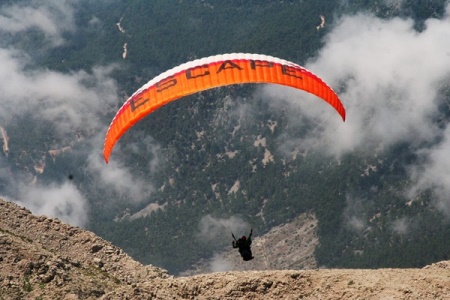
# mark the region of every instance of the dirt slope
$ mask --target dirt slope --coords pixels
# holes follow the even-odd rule
[[[450,261],[437,263],[422,269],[332,270],[243,271],[222,272],[182,277],[171,277],[165,270],[151,266],[144,266],[130,258],[120,249],[89,232],[63,223],[58,220],[32,215],[29,211],[14,204],[0,199],[0,299],[450,299]]]

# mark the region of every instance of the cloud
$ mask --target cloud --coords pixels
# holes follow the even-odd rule
[[[450,217],[450,176],[449,172],[450,168],[450,158],[448,154],[450,153],[450,127],[447,127],[443,133],[442,141],[427,149],[422,149],[419,153],[421,163],[409,167],[409,171],[411,178],[416,183],[407,190],[407,195],[412,198],[413,198],[420,193],[429,189],[433,190],[436,199],[435,203],[436,207]]]
[[[231,245],[232,238],[231,233],[235,234],[237,239],[243,235],[248,235],[251,227],[245,220],[237,216],[232,216],[228,218],[216,218],[208,214],[202,217],[199,223],[199,230],[196,236],[203,241],[214,242],[223,242],[224,237],[229,239]],[[211,272],[224,272],[236,269],[234,263],[226,258],[223,254],[219,254],[215,253],[211,259],[209,267]]]
[[[319,127],[302,142],[314,148],[319,148],[332,155],[338,156],[356,150],[370,153],[375,148],[381,149],[402,141],[417,143],[432,140],[438,133],[432,117],[437,113],[437,100],[438,90],[450,75],[450,38],[450,19],[447,13],[442,19],[430,19],[426,21],[426,28],[421,32],[415,31],[413,20],[396,18],[384,20],[369,14],[356,15],[343,17],[326,37],[326,44],[320,51],[317,57],[306,64],[307,68],[319,76],[336,89],[347,111],[347,119],[344,124],[334,111],[316,98],[291,89],[269,86],[264,88],[268,97],[283,97],[294,105],[302,107],[302,116],[296,116],[302,121],[305,117],[315,120]],[[289,122],[295,126],[297,120],[293,119]]]
[[[302,128],[312,120],[314,127],[303,136],[293,136],[286,132],[279,142],[280,149],[292,149],[300,147],[304,150],[320,151],[329,155],[337,157],[357,151],[370,155],[378,151],[382,151],[398,143],[408,143],[417,153],[420,158],[420,163],[409,167],[411,178],[418,183],[407,192],[410,197],[427,189],[432,189],[437,196],[436,206],[450,215],[450,177],[449,173],[450,165],[447,153],[450,153],[450,130],[439,109],[446,97],[441,92],[449,89],[450,68],[450,8],[448,4],[445,15],[439,19],[431,18],[425,21],[422,31],[415,30],[413,20],[396,18],[383,19],[364,13],[342,17],[326,37],[325,44],[316,57],[308,62],[305,66],[323,79],[337,91],[347,111],[347,119],[344,124],[335,111],[325,103],[314,97],[293,89],[275,86],[265,86],[261,92],[272,100],[281,98],[292,106],[295,113],[290,115],[289,126]],[[402,5],[403,1],[385,1],[389,5]],[[436,124],[438,118],[444,119],[444,123]]]
[[[134,174],[132,170],[124,166],[118,161],[110,161],[107,165],[101,156],[96,153],[92,153],[88,159],[89,162],[87,170],[92,174],[98,175],[98,182],[103,187],[108,187],[114,191],[120,196],[132,201],[137,202],[144,200],[147,197],[154,191],[154,187],[151,182],[146,182],[145,180]]]
[[[410,229],[409,223],[407,218],[405,217],[398,219],[393,221],[391,228],[393,232],[398,234],[400,235],[404,235],[408,233]]]
[[[0,31],[3,32],[15,34],[26,31],[31,29],[35,29],[43,33],[46,40],[54,46],[64,43],[63,33],[67,31],[71,31],[75,29],[74,14],[74,9],[71,4],[75,1],[21,1],[12,5],[0,7]]]
[[[250,225],[245,221],[239,217],[233,216],[224,219],[220,218],[215,218],[210,215],[205,215],[207,216],[202,217],[199,224],[199,231],[197,235],[200,238],[206,240],[223,239],[223,236],[227,236],[230,235],[231,240],[231,233],[234,233],[238,238],[242,235],[247,235],[250,230]]]
[[[0,97],[3,109],[0,113],[0,125],[8,126],[9,122],[17,117],[29,113],[38,120],[44,120],[50,122],[54,125],[56,137],[55,143],[60,147],[72,143],[74,139],[74,132],[78,130],[84,133],[86,147],[83,150],[89,161],[87,172],[99,175],[99,184],[104,187],[109,187],[120,195],[125,195],[129,199],[135,201],[141,201],[155,189],[152,184],[136,176],[131,169],[124,167],[117,156],[107,166],[99,155],[103,145],[103,140],[108,124],[104,123],[105,117],[115,106],[119,98],[116,83],[110,76],[116,67],[112,65],[95,67],[91,72],[79,71],[66,74],[47,70],[36,70],[28,71],[21,59],[27,56],[21,52],[0,49],[0,62],[5,68],[0,71],[0,87],[4,92]],[[148,170],[153,173],[159,166],[160,146],[149,136],[143,138],[134,144],[124,145],[130,153],[138,154],[146,151],[148,158]]]
[[[215,253],[210,263],[210,271],[213,272],[224,272],[231,271],[235,269],[235,267],[234,263],[228,260],[224,257],[223,256]]]
[[[363,202],[364,200],[357,197],[347,195],[346,202],[346,206],[343,213],[344,223],[347,228],[351,230],[356,232],[360,232],[364,230],[367,226],[366,222],[366,218],[363,214],[364,208]]]
[[[91,142],[96,150],[86,154],[88,162],[86,172],[93,175],[99,186],[106,188],[113,192],[117,195],[117,199],[126,199],[135,202],[139,202],[148,198],[156,189],[154,185],[151,181],[152,176],[161,170],[161,146],[150,136],[143,132],[135,132],[136,141],[131,143],[118,143],[115,147],[114,154],[107,165],[101,153],[105,135],[105,131],[101,130],[99,134],[91,138]],[[121,153],[125,153],[123,156],[125,161],[132,157],[138,157],[140,162],[140,167],[125,164],[121,159]]]
[[[27,55],[20,51],[0,48],[0,82],[2,110],[0,114],[0,121],[3,125],[15,117],[30,113],[36,118],[49,121],[57,124],[56,130],[63,138],[68,132],[73,132],[74,128],[95,131],[104,126],[99,116],[106,114],[105,109],[112,106],[118,98],[116,83],[108,75],[114,70],[114,66],[102,67],[96,67],[91,72],[81,71],[65,74],[53,71],[36,69],[30,70],[26,68]]]
[[[8,129],[12,127],[17,128],[10,140],[19,141],[29,133],[20,131],[18,120],[30,122],[51,124],[52,132],[36,130],[42,136],[34,137],[38,141],[51,140],[52,145],[46,144],[47,149],[57,149],[77,143],[75,133],[81,133],[81,141],[84,146],[80,149],[71,149],[74,159],[82,155],[89,160],[88,168],[82,171],[92,179],[97,175],[99,189],[109,188],[118,199],[124,195],[130,200],[139,201],[143,199],[153,190],[153,185],[140,178],[129,169],[123,166],[118,158],[107,166],[100,157],[107,125],[104,118],[117,110],[117,103],[120,98],[117,85],[111,75],[117,69],[117,65],[96,66],[89,70],[82,70],[64,73],[36,67],[31,54],[7,44],[7,39],[0,45],[0,102],[2,106],[0,113],[0,125]],[[37,213],[59,218],[73,224],[82,226],[86,224],[89,209],[86,200],[74,185],[57,183],[42,184],[38,175],[37,186],[29,186],[33,166],[26,166],[20,171],[10,169],[6,160],[0,171],[0,180],[5,183],[6,188],[2,188],[2,194],[9,198],[20,199],[22,205]],[[21,1],[17,4],[0,7],[0,35],[15,37],[19,39],[26,38],[29,33],[37,30],[43,33],[51,46],[57,46],[64,42],[63,36],[66,32],[76,30],[74,21],[75,5],[77,1]],[[159,164],[159,146],[146,138],[138,143],[151,152],[153,158],[148,160],[148,168],[153,171]],[[45,145],[36,145],[40,149]]]
[[[146,132],[135,132],[133,140],[135,140],[134,142],[126,144],[116,145],[120,153],[125,151],[127,156],[135,156],[147,160],[146,169],[150,175],[160,170],[161,166],[161,162],[162,152],[161,145],[151,136]]]
[[[88,217],[87,213],[88,209],[88,204],[86,199],[73,184],[67,182],[59,185],[53,184],[49,186],[23,186],[19,196],[20,200],[15,202],[30,209],[35,215],[45,215],[49,217],[53,217],[58,218],[69,224],[83,227],[87,225],[88,221]]]
[[[70,145],[75,142],[75,132],[82,132],[84,147],[80,150],[84,156],[88,157],[89,164],[86,170],[89,174],[99,175],[99,188],[109,187],[118,197],[126,195],[127,199],[135,201],[141,201],[153,191],[153,185],[140,178],[130,170],[122,165],[117,157],[109,165],[105,164],[100,155],[107,126],[104,122],[105,116],[115,110],[119,98],[117,85],[110,75],[115,69],[116,65],[94,67],[91,71],[80,71],[69,73],[61,73],[44,69],[31,69],[27,67],[29,57],[23,51],[0,48],[0,88],[2,92],[0,99],[2,106],[0,113],[0,126],[4,126],[8,130],[9,126],[16,126],[17,119],[28,115],[32,116],[33,120],[27,120],[39,124],[42,120],[51,124],[54,132],[41,132],[42,136],[37,138],[45,141],[44,135],[51,136],[53,145],[47,145],[56,149]],[[148,138],[144,138],[138,143],[145,146],[141,151],[148,150],[152,158],[148,160],[148,170],[155,170],[159,164],[159,146]],[[20,190],[19,186],[26,183],[25,176],[19,175],[15,180],[9,179],[15,188],[8,185],[9,195],[11,190]],[[87,211],[80,211],[87,206],[82,205],[75,208],[68,219],[75,220],[74,214],[78,212],[86,217]],[[68,217],[64,211],[55,208],[52,216],[64,219]],[[0,177],[11,177],[8,169],[4,169],[5,175]],[[27,206],[28,197],[23,199],[23,205]],[[29,203],[30,209],[37,204],[33,201]],[[49,190],[55,190],[55,186],[48,186]],[[20,139],[16,134],[11,138]],[[28,136],[24,131],[22,136]],[[46,189],[41,185],[40,190]],[[17,192],[11,194],[17,196]]]

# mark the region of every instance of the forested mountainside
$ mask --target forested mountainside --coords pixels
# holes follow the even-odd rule
[[[448,258],[449,215],[447,162],[449,103],[449,9],[447,1],[162,1],[76,1],[45,3],[22,1],[0,1],[0,20],[1,100],[0,129],[3,151],[0,160],[0,194],[5,198],[25,206],[37,215],[44,214],[92,231],[121,248],[137,261],[166,269],[172,274],[190,272],[202,261],[214,262],[214,257],[231,249],[231,232],[241,236],[253,228],[255,240],[308,214],[316,219],[313,257],[317,267],[342,268],[421,267]],[[338,94],[347,110],[347,119],[344,124],[325,103],[302,92],[270,85],[237,85],[205,91],[164,106],[134,126],[117,144],[109,164],[102,159],[103,140],[110,122],[121,105],[136,89],[165,70],[197,58],[231,52],[259,53],[287,59],[303,66],[324,78]],[[304,260],[297,265],[287,264],[291,268],[305,268]]]

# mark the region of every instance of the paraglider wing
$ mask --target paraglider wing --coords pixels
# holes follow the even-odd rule
[[[108,163],[111,152],[115,144],[126,131],[140,120],[157,109],[170,102],[197,92],[225,85],[248,83],[271,83],[289,86],[314,94],[330,104],[341,116],[345,122],[345,110],[337,95],[327,84],[314,74],[302,67],[291,62],[270,56],[254,54],[233,53],[208,57],[188,62],[165,72],[154,78],[134,93],[123,105],[119,110],[112,121],[106,135],[103,152],[106,163]]]

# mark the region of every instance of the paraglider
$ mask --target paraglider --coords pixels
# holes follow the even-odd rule
[[[188,62],[167,71],[154,78],[134,93],[122,106],[116,114],[109,127],[105,138],[103,151],[105,162],[108,163],[110,155],[115,144],[126,131],[139,121],[154,111],[170,102],[191,94],[213,88],[227,85],[249,83],[270,83],[288,86],[306,91],[315,95],[327,102],[338,112],[345,122],[345,109],[337,95],[323,80],[304,68],[292,62],[270,56],[255,54],[234,53],[208,57]]]
[[[240,254],[244,261],[249,261],[253,259],[253,257],[251,249],[252,239],[251,239],[253,231],[252,228],[248,237],[244,236],[243,236],[237,240],[235,237],[233,233],[232,234],[233,239],[232,244],[233,248],[238,248],[238,250]]]

